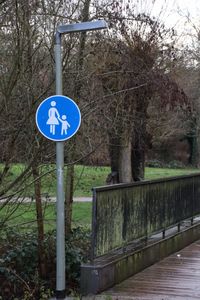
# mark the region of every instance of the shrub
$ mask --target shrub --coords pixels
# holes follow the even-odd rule
[[[156,168],[163,168],[164,166],[164,165],[161,161],[154,159],[155,160],[150,160],[146,161],[145,165],[147,166],[145,167]]]
[[[176,161],[170,161],[172,162],[168,163],[167,167],[170,168],[177,169],[181,168],[179,169],[184,168],[185,168],[185,166],[182,162],[178,161],[174,160]]]
[[[17,299],[17,298],[26,300],[33,299],[48,299],[52,294],[55,287],[55,280],[56,276],[55,272],[56,268],[55,263],[56,236],[55,231],[49,232],[46,236],[44,243],[46,259],[46,269],[47,271],[46,278],[41,279],[39,276],[38,267],[38,250],[37,235],[36,231],[22,232],[12,229],[7,228],[4,234],[0,236],[0,299],[6,300]],[[82,228],[76,228],[66,239],[66,276],[68,288],[76,291],[79,289],[80,267],[81,263],[87,260],[89,251],[89,239],[90,233]]]

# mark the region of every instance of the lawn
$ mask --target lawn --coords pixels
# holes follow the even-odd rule
[[[20,230],[24,228],[24,229],[36,227],[36,212],[34,203],[25,203],[17,206],[14,204],[7,204],[4,208],[0,209],[0,219],[2,223],[8,216],[9,220],[6,225],[13,227],[19,227]],[[73,226],[75,227],[79,226],[83,226],[90,229],[91,223],[91,218],[92,202],[73,202]],[[50,229],[55,229],[56,221],[56,207],[55,203],[46,203],[43,205],[44,221],[45,231],[52,230]]]
[[[89,196],[93,195],[91,191],[92,187],[101,186],[106,184],[106,179],[110,171],[110,167],[96,167],[76,165],[75,168],[74,191],[74,197]],[[145,179],[154,179],[173,176],[177,176],[189,174],[196,173],[200,170],[196,169],[178,169],[156,168],[145,168]],[[43,178],[43,193],[47,193],[52,196],[55,196],[56,184],[56,179],[54,172]]]
[[[74,196],[90,196],[92,187],[96,186],[105,185],[106,178],[110,171],[110,167],[93,167],[78,165],[75,166],[74,189]],[[50,196],[56,196],[56,174],[55,165],[48,164],[50,165],[43,165],[40,167],[40,171],[42,183],[42,194],[47,194]],[[1,188],[7,186],[11,183],[24,171],[25,167],[23,164],[16,164],[12,166],[7,175],[4,179],[3,183],[1,184]],[[30,183],[34,180],[30,174],[22,185],[21,183],[12,188],[12,192],[16,192],[17,190],[21,190],[23,186],[26,186],[24,190],[23,195],[28,196],[33,196],[34,194],[33,184]],[[0,164],[0,173],[3,169],[3,166],[4,165]]]
[[[197,173],[199,172],[200,174],[200,170],[198,169],[187,168],[179,169],[160,168],[145,168],[145,179],[156,179],[160,178],[171,177],[185,175]]]
[[[75,165],[74,190],[74,197],[91,196],[91,191],[92,187],[97,186],[105,185],[107,176],[110,172],[110,167],[93,167],[89,166]],[[42,193],[46,195],[52,196],[56,196],[56,178],[55,165],[49,165],[44,165],[40,167],[40,171],[42,175]],[[153,168],[145,168],[145,179],[153,179],[166,177],[173,176],[177,176],[194,173],[200,171],[197,169],[191,169],[187,168],[181,169],[154,168]],[[24,170],[25,166],[21,164],[14,164],[8,173],[1,186],[6,186],[10,183],[14,181]],[[23,195],[28,196],[34,196],[33,187],[30,183],[33,177],[29,176],[24,184],[29,185],[25,189]],[[21,189],[23,185],[21,183],[11,190],[16,191],[17,189]],[[0,171],[2,170],[3,166],[1,163],[0,167]]]
[[[110,171],[110,167],[92,167],[79,165],[75,167],[74,196],[92,196],[91,191],[92,187],[97,186],[105,185],[106,177]],[[31,227],[36,225],[36,219],[35,204],[33,203],[19,204],[20,203],[6,205],[4,208],[0,206],[0,219],[2,223],[7,218],[9,219],[8,226],[20,226],[20,228],[27,227]],[[84,203],[74,202],[73,207],[73,226],[82,225],[88,227],[91,225],[91,211],[92,207],[91,203]],[[145,179],[152,179],[184,175],[198,172],[198,169],[178,169],[156,168],[145,168]],[[48,202],[43,206],[45,225],[45,230],[47,230],[55,228],[56,211],[55,207],[55,203]],[[51,196],[55,196],[56,184],[56,180],[55,171],[52,171],[42,178],[42,192]],[[6,183],[11,182],[21,173],[24,167],[23,165],[14,165],[10,171]],[[55,166],[49,165],[51,166],[43,166],[42,172],[54,170]],[[33,195],[33,189],[28,189],[26,196]]]

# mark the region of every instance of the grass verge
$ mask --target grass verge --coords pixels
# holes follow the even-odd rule
[[[91,191],[92,187],[105,185],[107,176],[110,172],[110,167],[98,167],[77,165],[75,166],[74,189],[74,197],[91,196]],[[40,168],[40,174],[47,174],[42,177],[42,194],[52,196],[56,196],[56,178],[55,165],[49,165],[42,165]],[[145,179],[153,179],[166,177],[173,176],[177,176],[189,174],[198,172],[200,170],[188,168],[180,169],[155,168],[145,168]],[[23,164],[14,164],[10,169],[7,175],[1,185],[1,189],[7,186],[15,180],[23,171],[25,167]],[[31,186],[32,178],[31,174],[24,183],[24,185],[30,184],[31,185],[24,189],[23,196],[34,196],[34,192],[33,183]],[[18,189],[22,188],[23,184],[21,182],[20,185],[15,187],[10,193]],[[3,168],[3,164],[0,164],[0,173]]]
[[[21,230],[29,228],[30,229],[36,226],[36,214],[35,203],[23,203],[19,205],[13,204],[9,204],[2,208],[0,208],[0,218],[1,222],[8,219],[7,223],[9,227],[16,226]],[[91,223],[91,218],[92,202],[73,202],[73,212],[72,219],[74,227],[82,226],[90,229]],[[56,226],[56,207],[55,203],[48,203],[43,205],[45,231],[53,230]]]
[[[29,203],[17,203],[9,204],[4,207],[0,204],[0,224],[5,222],[10,226],[19,226],[20,228],[35,227],[36,225],[36,211],[34,202]],[[107,176],[110,171],[110,167],[97,167],[81,166],[75,166],[75,191],[74,196],[91,196],[91,187],[105,185],[105,181]],[[86,202],[82,203],[78,202],[73,202],[73,226],[80,226],[78,225],[89,227],[91,226],[91,211],[92,207],[91,203]],[[178,169],[156,168],[145,168],[145,179],[153,179],[190,174],[199,172],[197,169]],[[47,231],[55,228],[56,212],[55,203],[46,202],[43,207],[44,215],[45,231]],[[55,172],[51,172],[42,179],[42,192],[51,196],[55,196],[56,186],[56,179]],[[8,175],[7,182],[15,179],[22,171],[25,166],[18,164],[13,166]],[[44,172],[52,169],[53,170],[55,166],[50,165],[42,167]],[[28,190],[28,196],[33,194],[33,190]]]

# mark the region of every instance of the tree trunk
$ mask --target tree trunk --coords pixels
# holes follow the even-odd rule
[[[140,181],[144,179],[145,160],[145,142],[143,136],[143,132],[141,132],[142,128],[142,126],[140,129],[135,132],[134,138],[132,142],[131,164],[132,166],[132,174],[134,181]]]
[[[74,169],[74,165],[67,166],[66,192],[65,197],[65,208],[66,230],[66,234],[71,232],[72,211],[73,197],[73,185]],[[75,83],[74,91],[74,95],[76,100],[80,98],[80,96],[81,88],[82,84],[79,77],[81,72],[83,68],[84,53],[86,38],[86,34],[87,33],[83,32],[80,38],[80,42],[79,51],[77,59],[77,79]],[[89,9],[91,0],[85,0],[82,12],[82,22],[88,21],[89,19]],[[74,141],[74,145],[72,146],[71,153],[70,153],[68,161],[72,163],[74,155],[76,149],[75,140]]]
[[[118,136],[112,132],[110,133],[109,134],[109,152],[111,168],[111,172],[112,173],[108,174],[106,181],[107,184],[114,184],[119,183],[119,162],[120,144],[120,140],[119,136]]]
[[[42,278],[46,278],[46,260],[44,244],[44,232],[43,213],[42,205],[41,192],[41,182],[39,178],[39,171],[37,166],[33,164],[32,168],[32,172],[34,180],[34,186],[36,206],[37,220],[38,240],[38,251],[39,265],[39,269],[40,277]]]
[[[131,143],[131,139],[126,131],[124,134],[124,138],[120,141],[122,141],[121,143],[119,159],[119,182],[122,183],[129,183],[133,181],[132,175],[131,158],[131,151],[132,147]]]
[[[197,118],[195,118],[192,122],[192,127],[190,133],[189,133],[187,138],[190,148],[189,164],[190,164],[194,167],[200,168],[200,126],[199,122]]]
[[[39,172],[37,162],[32,165],[32,171],[34,182],[35,201],[36,205],[37,222],[38,238],[38,253],[39,269],[39,273],[41,278],[46,278],[46,265],[45,260],[44,237],[44,232],[43,215],[41,195],[41,182],[39,178]],[[33,42],[31,38],[32,34],[31,17],[31,13],[30,0],[26,0],[23,5],[24,21],[25,31],[27,42],[27,50],[25,53],[26,55],[25,66],[27,69],[27,81],[30,85],[27,89],[26,95],[28,104],[31,108],[33,105],[33,98],[31,90],[31,84],[33,73]],[[30,129],[30,134],[35,134],[35,129],[32,123]],[[35,149],[35,143],[33,146],[33,153]]]
[[[67,168],[66,182],[65,187],[66,185],[65,198],[65,211],[66,229],[66,233],[67,235],[71,233],[72,214],[73,196],[73,191],[74,173],[74,165],[69,165]]]
[[[144,97],[142,98],[138,96],[137,100],[136,111],[136,120],[135,124],[134,133],[132,137],[132,155],[131,159],[132,169],[132,174],[134,181],[140,181],[144,179],[145,165],[145,155],[147,139],[147,130],[146,130],[148,114],[147,115],[147,110],[149,102],[149,98],[147,97],[146,93],[144,93]],[[137,117],[137,112],[139,116],[143,115],[141,116],[143,117]]]

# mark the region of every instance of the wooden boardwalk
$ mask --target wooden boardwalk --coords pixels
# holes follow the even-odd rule
[[[178,252],[168,257],[161,261],[117,285],[92,299],[105,300],[126,300],[130,299],[137,300],[180,300],[200,299],[200,241],[197,241]]]

